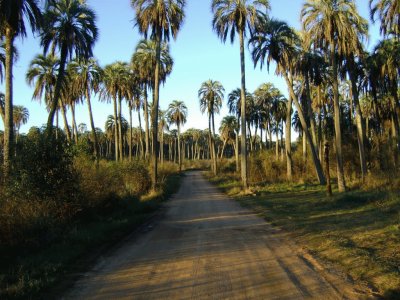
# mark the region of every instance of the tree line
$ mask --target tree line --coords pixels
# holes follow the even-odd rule
[[[3,46],[0,58],[0,79],[5,81],[6,90],[0,99],[1,115],[4,123],[3,162],[5,179],[13,168],[13,155],[19,126],[27,120],[28,114],[13,104],[12,70],[17,52],[14,45],[15,38],[25,37],[28,27],[39,36],[43,52],[34,58],[27,71],[26,80],[33,88],[33,98],[45,102],[49,112],[45,134],[49,140],[57,137],[58,131],[52,126],[60,111],[64,124],[64,133],[69,143],[77,143],[79,134],[75,118],[75,104],[86,102],[89,116],[91,152],[97,161],[102,157],[113,157],[118,161],[135,155],[151,161],[153,190],[157,188],[158,164],[166,159],[177,160],[181,169],[183,156],[191,158],[211,158],[211,170],[217,175],[218,161],[229,148],[229,155],[235,156],[236,170],[240,171],[244,190],[248,188],[248,153],[272,147],[274,134],[276,158],[285,156],[287,180],[293,179],[293,167],[291,135],[293,128],[298,131],[303,141],[303,153],[310,152],[317,179],[321,185],[326,183],[327,170],[323,170],[324,150],[331,143],[334,149],[339,191],[346,191],[343,155],[343,146],[352,136],[356,137],[361,180],[367,176],[372,161],[369,154],[372,148],[382,148],[382,143],[389,143],[393,164],[397,169],[400,144],[398,79],[399,73],[399,0],[370,0],[370,17],[373,22],[379,21],[382,39],[369,53],[365,46],[368,36],[368,21],[359,15],[355,2],[350,0],[306,0],[301,11],[302,30],[298,31],[270,15],[270,3],[266,0],[212,0],[211,7],[213,14],[212,27],[222,42],[238,38],[241,66],[240,88],[229,93],[227,99],[230,115],[223,119],[217,136],[214,119],[222,107],[225,91],[220,81],[206,80],[198,90],[200,110],[208,116],[208,130],[202,131],[192,129],[181,135],[181,126],[187,119],[187,109],[183,101],[173,101],[165,112],[159,110],[159,90],[174,68],[168,45],[171,38],[176,39],[184,21],[186,1],[182,0],[131,0],[137,27],[143,38],[138,44],[129,62],[116,62],[101,68],[93,55],[93,47],[98,37],[95,14],[85,1],[71,0],[47,0],[43,8],[34,0],[0,2],[0,33]],[[252,93],[246,90],[245,46],[248,46],[255,67],[270,69],[271,64],[275,67],[275,74],[282,77],[287,84],[288,98],[270,83],[263,84]],[[95,127],[91,104],[93,95],[98,95],[99,100],[113,103],[113,114],[108,117],[104,133]],[[122,115],[122,104],[128,105],[129,123]],[[139,128],[132,128],[133,111],[137,112]],[[169,123],[177,127],[177,134],[165,132]],[[72,112],[72,126],[69,126],[66,115],[67,107]]]

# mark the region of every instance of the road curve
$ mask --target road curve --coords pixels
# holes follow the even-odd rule
[[[358,298],[356,294],[352,294],[350,285],[340,279],[325,276],[302,257],[301,252],[282,231],[274,228],[254,213],[242,207],[221,193],[204,179],[200,172],[194,171],[186,174],[179,192],[168,202],[165,214],[161,219],[149,227],[149,231],[129,239],[113,252],[99,261],[95,267],[78,281],[72,289],[62,298],[67,299],[325,299],[344,299]]]

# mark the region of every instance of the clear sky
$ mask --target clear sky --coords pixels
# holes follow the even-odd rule
[[[203,129],[207,128],[207,117],[201,114],[197,94],[202,82],[211,79],[221,81],[226,91],[226,95],[240,86],[240,73],[239,46],[237,42],[233,45],[229,43],[223,44],[212,30],[211,0],[187,0],[185,21],[176,41],[171,42],[170,48],[174,61],[173,71],[161,91],[160,103],[161,109],[166,109],[169,103],[175,100],[183,100],[188,107],[188,120],[184,129],[193,127]],[[129,61],[137,43],[142,38],[134,26],[134,12],[130,5],[130,0],[87,0],[88,5],[95,10],[100,34],[94,50],[94,55],[99,60],[101,67],[116,61]],[[14,104],[26,106],[30,113],[29,122],[21,128],[21,132],[25,132],[32,126],[40,126],[47,122],[47,113],[45,105],[32,100],[32,88],[25,82],[25,75],[31,60],[42,51],[39,46],[39,39],[30,35],[26,39],[17,39],[16,44],[19,50],[19,58],[14,67]],[[274,76],[274,66],[271,66],[270,74],[265,70],[255,69],[246,48],[246,79],[247,89],[252,92],[262,83],[271,82],[281,89],[282,93],[287,94],[285,85],[282,79]],[[300,29],[300,13],[304,0],[270,0],[272,9],[271,13],[273,17],[287,21],[293,27]],[[112,113],[112,104],[100,103],[96,94],[92,101],[95,122],[95,126],[103,129],[107,116]],[[86,105],[78,105],[77,110],[77,123],[84,123],[89,124]],[[368,0],[356,0],[359,11],[364,18],[369,19]],[[375,45],[379,37],[377,26],[370,26],[370,35],[368,50]],[[218,128],[221,117],[228,114],[225,100],[221,114],[216,120]],[[123,113],[127,118],[128,114],[127,107],[123,106]],[[0,84],[0,91],[5,92],[4,84]],[[138,119],[134,116],[134,127]],[[1,121],[0,129],[4,128]]]

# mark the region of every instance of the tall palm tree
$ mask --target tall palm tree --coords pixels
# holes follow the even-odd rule
[[[215,123],[214,118],[216,113],[219,113],[222,106],[222,102],[224,97],[224,89],[222,85],[219,81],[207,80],[209,81],[203,82],[198,92],[198,96],[200,100],[200,109],[202,113],[207,112],[208,116],[209,130],[209,139],[211,156],[213,161],[212,169],[215,175],[217,175],[217,161],[215,145]]]
[[[132,68],[135,74],[137,74],[140,83],[144,91],[144,97],[143,102],[145,125],[146,158],[150,155],[149,120],[148,89],[154,91],[155,79],[156,54],[157,46],[156,42],[153,40],[142,40],[137,44],[135,52],[132,56],[131,63]],[[169,51],[169,47],[167,43],[161,43],[160,66],[160,74],[159,76],[160,82],[164,83],[168,75],[172,72],[173,60]]]
[[[366,30],[367,22],[358,14],[356,6],[354,2],[350,0],[307,0],[303,7],[301,14],[304,30],[309,40],[314,46],[323,50],[329,53],[330,63],[333,72],[332,79],[335,131],[335,143],[338,183],[339,191],[342,192],[346,190],[346,186],[344,174],[342,154],[342,137],[340,125],[339,85],[338,72],[341,57],[347,56],[353,53],[357,54],[362,52],[362,46],[360,43],[362,36]]]
[[[29,112],[27,108],[23,106],[19,105],[13,107],[13,116],[14,126],[16,134],[16,142],[18,142],[18,138],[21,125],[25,124],[28,122],[29,118]]]
[[[44,16],[44,28],[41,35],[41,44],[46,54],[50,48],[53,55],[58,48],[60,58],[60,62],[54,94],[53,100],[51,104],[47,125],[47,133],[49,137],[52,135],[52,129],[54,117],[61,94],[63,80],[64,80],[67,61],[72,59],[74,53],[76,59],[87,59],[92,56],[92,48],[97,39],[98,31],[96,24],[96,16],[93,10],[88,7],[86,3],[78,0],[47,0],[46,9]]]
[[[6,88],[5,92],[4,111],[4,151],[3,155],[5,176],[7,177],[10,171],[12,164],[12,158],[14,145],[13,116],[13,73],[14,51],[14,39],[19,36],[26,37],[26,22],[28,22],[33,32],[37,31],[41,28],[42,14],[39,8],[37,0],[14,0],[12,1],[0,1],[0,36],[5,36],[5,84]]]
[[[106,66],[103,70],[103,76],[102,85],[100,91],[100,99],[108,101],[113,99],[114,117],[116,124],[116,126],[112,128],[115,130],[114,139],[115,137],[115,161],[122,159],[122,147],[120,146],[122,143],[122,126],[120,116],[121,118],[121,105],[122,99],[125,94],[125,88],[124,84],[126,80],[126,75],[128,71],[128,64],[121,62],[116,62]]]
[[[182,101],[174,100],[173,102],[169,104],[168,110],[167,113],[171,123],[173,123],[177,126],[178,134],[178,156],[179,170],[180,172],[182,168],[182,164],[181,145],[180,140],[181,136],[180,131],[181,125],[185,124],[186,123],[187,115],[187,108],[184,102]]]
[[[221,124],[219,130],[221,137],[223,140],[223,146],[221,152],[221,159],[222,159],[224,151],[225,148],[227,143],[233,144],[236,153],[236,146],[234,142],[236,138],[236,133],[238,130],[239,125],[236,118],[237,117],[229,115],[231,116],[226,116],[222,119]]]
[[[93,92],[97,93],[99,91],[99,87],[101,80],[102,75],[102,71],[97,62],[94,58],[87,59],[89,60],[84,59],[72,61],[69,66],[72,72],[72,80],[73,88],[76,92],[85,97],[88,109],[93,141],[94,141],[94,155],[97,161],[99,160],[99,147],[94,124],[91,102],[91,93]]]
[[[154,143],[153,147],[154,151],[152,157],[153,170],[152,187],[154,191],[156,189],[158,176],[157,170],[158,158],[158,145],[157,141],[158,133],[158,121],[159,99],[161,47],[162,41],[169,41],[171,36],[172,36],[175,40],[183,22],[184,14],[185,0],[131,0],[132,7],[134,8],[136,16],[136,23],[140,33],[144,34],[146,38],[149,33],[156,44],[156,62],[154,76],[154,95],[152,113],[152,126],[153,130],[152,134]]]
[[[287,23],[277,20],[264,17],[259,19],[259,22],[249,42],[252,47],[252,55],[255,65],[259,63],[261,67],[266,63],[268,69],[273,60],[276,64],[276,74],[283,76],[287,84],[291,99],[294,103],[298,112],[303,129],[309,143],[316,172],[320,184],[325,184],[325,177],[322,170],[322,167],[309,131],[305,116],[297,95],[303,92],[297,94],[294,89],[294,64],[298,55],[298,36],[294,31]]]
[[[380,30],[382,34],[386,36],[390,34],[400,37],[400,0],[369,0],[370,7],[371,11],[371,18],[374,23],[375,19],[375,15],[378,14],[378,17],[381,23]]]
[[[246,29],[253,30],[257,18],[261,11],[261,10],[266,13],[269,9],[269,0],[213,0],[212,5],[212,10],[214,14],[212,23],[214,29],[223,42],[226,42],[229,33],[231,42],[234,43],[235,34],[239,35],[240,49],[241,73],[241,128],[241,133],[242,137],[241,142],[241,167],[242,181],[244,189],[248,188],[247,160],[246,137],[246,106],[245,101],[246,95],[245,64],[244,41],[246,34]]]

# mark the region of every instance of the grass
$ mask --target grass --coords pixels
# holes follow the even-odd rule
[[[24,249],[20,247],[8,248],[0,247],[0,254],[2,258],[0,262],[0,299],[27,299],[52,298],[59,294],[72,283],[74,279],[72,275],[85,271],[98,255],[132,231],[145,221],[160,207],[161,203],[178,189],[180,181],[180,175],[170,175],[166,179],[162,192],[155,195],[146,196],[139,200],[135,198],[116,199],[111,211],[103,212],[92,212],[84,216],[80,216],[76,221],[69,225],[65,231],[60,234],[58,239],[48,244],[44,241],[41,246]]]
[[[280,227],[291,233],[294,239],[316,257],[327,264],[332,264],[346,273],[354,280],[370,288],[375,292],[388,299],[400,299],[400,193],[391,191],[366,191],[356,190],[341,194],[335,193],[334,197],[326,197],[325,188],[317,185],[295,184],[282,183],[256,187],[252,189],[254,194],[249,196],[239,194],[240,184],[233,176],[210,178],[217,185],[243,205],[256,211],[274,226]]]

